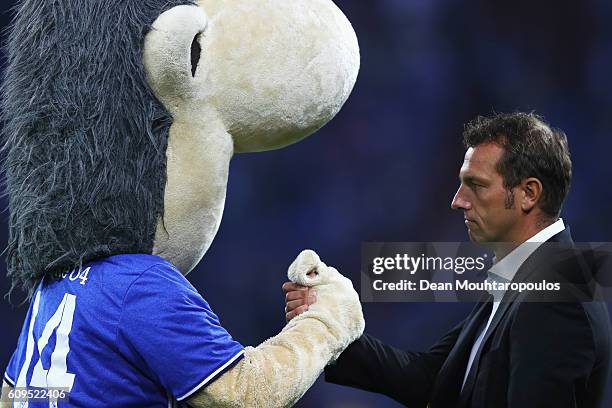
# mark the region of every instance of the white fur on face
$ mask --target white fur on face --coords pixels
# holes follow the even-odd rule
[[[233,153],[233,143],[229,134],[224,131],[214,112],[209,112],[200,123],[175,122],[171,127],[167,152],[167,181],[164,197],[164,218],[158,223],[153,252],[171,262],[184,274],[190,273],[207,251],[219,228],[224,208],[230,158]]]
[[[156,95],[173,116],[168,151],[168,180],[165,193],[164,229],[160,224],[157,231],[154,251],[174,263],[184,273],[188,273],[199,261],[214,238],[222,215],[229,162],[233,152],[263,151],[282,147],[300,140],[317,130],[334,117],[348,97],[355,83],[359,66],[359,51],[355,34],[347,19],[331,0],[199,0],[199,6],[178,6],[160,15],[145,41],[144,62],[148,81]],[[199,41],[202,51],[195,75],[192,77],[191,46],[195,38]]]
[[[199,0],[209,17],[209,26],[202,39],[203,54],[197,79],[202,81],[199,97],[201,101],[208,101],[218,108],[234,141],[237,152],[260,151],[283,147],[311,134],[334,117],[347,99],[355,83],[359,67],[359,50],[355,34],[349,21],[331,0]]]

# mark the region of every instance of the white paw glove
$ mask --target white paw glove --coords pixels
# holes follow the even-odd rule
[[[289,267],[288,272],[288,278],[293,282],[303,286],[316,287],[317,297],[316,303],[312,304],[307,311],[293,318],[287,325],[284,330],[292,327],[304,319],[316,319],[323,323],[337,340],[332,351],[334,361],[346,347],[362,335],[365,325],[361,304],[358,295],[354,289],[351,281],[339,273],[335,268],[328,266],[320,260],[319,256],[313,250],[303,250]]]
[[[316,287],[318,301],[310,306],[309,310],[293,317],[280,333],[256,347],[246,347],[243,359],[223,374],[215,381],[193,396],[188,402],[191,406],[201,408],[285,408],[293,406],[313,384],[323,371],[325,366],[336,359],[347,346],[361,335],[364,329],[364,320],[360,302],[350,280],[340,275],[336,269],[326,266],[313,251],[307,250],[302,252],[290,266],[288,272],[289,279],[300,285]],[[317,273],[309,275],[313,271]]]

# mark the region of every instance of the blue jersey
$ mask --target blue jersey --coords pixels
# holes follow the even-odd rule
[[[7,382],[19,390],[62,389],[69,390],[67,401],[59,400],[58,407],[170,407],[213,381],[242,357],[244,348],[229,335],[204,299],[172,264],[157,256],[142,254],[121,254],[91,263],[61,276],[59,280],[40,285],[34,295],[16,348],[4,376]],[[50,407],[49,401],[30,400],[27,404],[15,402],[13,406]]]

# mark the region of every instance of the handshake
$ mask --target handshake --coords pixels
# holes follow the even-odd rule
[[[285,317],[288,323],[285,329],[289,328],[304,319],[313,318],[323,323],[339,342],[336,347],[333,359],[337,358],[344,348],[362,335],[365,324],[360,301],[351,281],[339,273],[335,268],[328,266],[320,260],[317,254],[311,250],[306,250],[301,252],[288,269],[288,277],[290,281],[283,284],[282,288],[286,295]]]

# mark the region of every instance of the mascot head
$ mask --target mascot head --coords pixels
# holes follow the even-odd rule
[[[7,64],[2,86],[2,105],[6,183],[10,209],[7,267],[14,286],[31,293],[41,279],[77,267],[82,263],[120,253],[152,253],[170,260],[185,274],[197,264],[211,244],[222,217],[230,159],[234,153],[273,150],[301,140],[328,122],[348,98],[356,79],[359,63],[357,40],[349,21],[330,0],[65,0],[20,0],[7,42]]]

